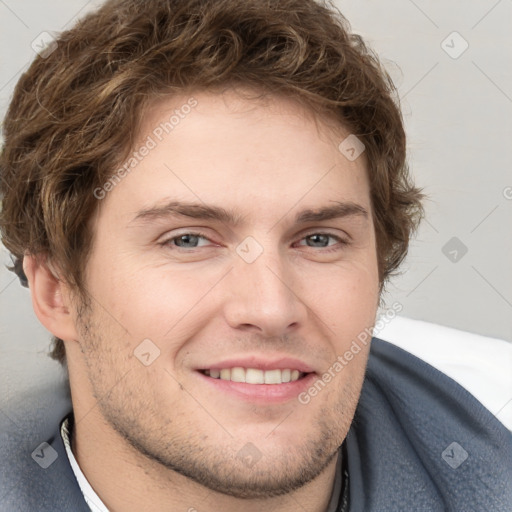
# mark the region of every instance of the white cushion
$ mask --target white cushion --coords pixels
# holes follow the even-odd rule
[[[396,316],[379,331],[375,331],[374,335],[403,349],[423,360],[450,377],[466,389],[476,398],[512,432],[512,343],[499,339],[491,338],[432,323]]]

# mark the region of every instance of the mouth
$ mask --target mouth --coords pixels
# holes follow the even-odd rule
[[[225,381],[255,385],[271,385],[284,384],[297,381],[303,378],[309,374],[292,368],[284,369],[276,369],[264,370],[257,368],[232,367],[234,368],[212,368],[198,371],[204,375],[213,379],[217,379]]]
[[[318,376],[314,371],[306,371],[304,366],[300,369],[292,367],[284,368],[272,368],[265,364],[266,368],[256,368],[249,366],[241,366],[221,365],[224,367],[217,367],[198,369],[196,373],[209,388],[215,392],[219,393],[225,398],[229,397],[253,404],[266,405],[274,404],[297,400],[298,395],[314,383]]]

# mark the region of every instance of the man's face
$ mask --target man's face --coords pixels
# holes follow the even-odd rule
[[[212,489],[238,497],[264,497],[291,491],[316,477],[331,462],[348,431],[359,396],[369,349],[365,347],[315,394],[307,391],[328,371],[362,331],[374,324],[379,290],[375,237],[364,157],[349,161],[337,148],[348,133],[330,133],[289,100],[275,98],[266,105],[228,92],[223,95],[198,92],[194,108],[181,108],[189,97],[167,99],[153,106],[144,119],[136,150],[146,144],[135,167],[103,198],[94,223],[94,244],[85,279],[93,300],[77,319],[78,343],[66,341],[76,421],[97,422],[103,432],[110,432],[131,456],[164,471],[170,468]],[[161,130],[176,108],[183,114],[170,133]]]

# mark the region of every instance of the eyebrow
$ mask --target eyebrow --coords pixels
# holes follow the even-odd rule
[[[149,222],[164,219],[170,217],[184,217],[202,220],[216,220],[228,225],[235,226],[242,224],[244,220],[244,216],[237,214],[222,207],[190,202],[170,201],[165,204],[152,207],[139,211],[129,224],[140,223],[145,224]],[[337,204],[315,209],[304,209],[295,216],[295,223],[300,224],[312,222],[317,222],[339,218],[357,216],[368,218],[368,211],[362,206],[353,202],[332,201]]]
[[[342,202],[336,201],[337,204],[327,207],[320,208],[316,210],[308,209],[298,213],[295,218],[295,223],[299,224],[301,223],[316,222],[352,216],[360,216],[364,218],[368,218],[368,211],[361,205],[351,202]]]

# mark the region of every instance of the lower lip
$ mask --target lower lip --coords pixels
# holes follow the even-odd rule
[[[299,380],[287,383],[277,384],[252,384],[242,383],[212,378],[198,371],[196,373],[208,384],[220,392],[230,394],[246,401],[268,403],[281,403],[293,399],[297,399],[298,395],[310,387],[317,377],[315,373],[311,373]]]

